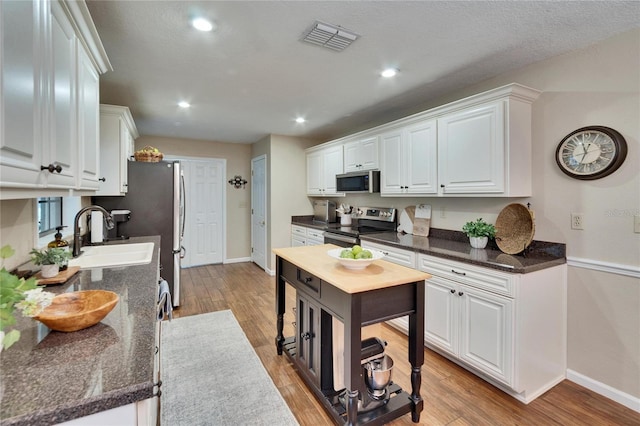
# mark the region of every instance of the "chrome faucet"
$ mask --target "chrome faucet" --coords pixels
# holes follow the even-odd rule
[[[115,224],[113,218],[103,207],[95,205],[91,205],[81,209],[76,215],[74,221],[74,237],[73,254],[72,252],[74,258],[79,256],[81,252],[81,244],[80,242],[81,238],[79,222],[80,217],[87,211],[101,211],[104,216],[104,221],[108,230],[114,229]]]

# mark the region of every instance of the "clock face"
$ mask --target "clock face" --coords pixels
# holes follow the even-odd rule
[[[560,143],[556,151],[556,161],[561,170],[566,174],[574,178],[585,180],[590,180],[604,177],[612,173],[620,167],[626,156],[627,150],[626,142],[620,133],[612,129],[601,126],[590,126],[576,130],[565,137]]]

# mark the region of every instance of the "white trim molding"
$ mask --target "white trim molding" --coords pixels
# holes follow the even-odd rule
[[[566,373],[567,379],[601,395],[606,397],[633,410],[640,413],[640,398],[634,396],[626,393],[572,370],[567,369]]]
[[[571,257],[567,257],[567,262],[568,266],[594,270],[636,278],[640,278],[640,267],[636,266],[620,264],[609,262],[599,261],[590,259]]]
[[[240,257],[242,258],[225,259],[223,263],[224,264],[240,263],[245,262],[251,262],[251,257]]]

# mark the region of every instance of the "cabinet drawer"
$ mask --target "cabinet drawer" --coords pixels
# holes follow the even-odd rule
[[[418,269],[435,275],[478,288],[511,297],[515,297],[515,282],[518,276],[486,268],[478,267],[474,265],[469,265],[446,259],[421,254],[418,258]]]
[[[306,233],[307,237],[314,240],[323,242],[324,240],[324,231],[316,229],[311,228],[307,228],[307,232]]]
[[[416,253],[412,251],[401,249],[380,244],[372,243],[364,240],[361,244],[364,249],[372,249],[381,251],[385,253],[385,257],[384,260],[404,266],[414,269],[416,269]]]
[[[302,237],[306,237],[307,234],[306,227],[304,227],[296,225],[291,225],[291,230],[292,236],[295,235]]]
[[[296,288],[298,290],[306,291],[308,293],[319,296],[320,294],[320,287],[321,280],[317,277],[305,271],[286,261],[283,261],[281,274],[283,278]]]

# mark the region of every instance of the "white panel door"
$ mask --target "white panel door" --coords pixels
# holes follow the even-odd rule
[[[266,157],[265,155],[252,159],[251,198],[252,202],[251,213],[252,232],[251,236],[252,240],[252,251],[251,255],[252,261],[266,271],[267,229],[266,204]]]
[[[41,98],[43,92],[42,67],[45,60],[41,54],[42,44],[38,30],[44,23],[41,9],[36,1],[24,1],[18,2],[0,1],[0,8],[0,182],[3,187],[45,187],[47,172],[42,172],[39,166],[45,165],[46,156],[42,148],[42,134],[37,130],[43,128],[42,123],[45,105]]]
[[[505,161],[504,144],[504,105],[503,100],[478,107],[472,107],[438,119],[438,151],[439,179],[444,194],[461,193],[499,193],[504,192]]]
[[[491,293],[461,285],[457,294],[461,303],[460,308],[461,331],[459,355],[461,359],[498,380],[510,385],[512,384],[512,346],[513,342],[512,315],[513,300]]]
[[[432,278],[426,281],[425,294],[425,341],[434,345],[448,352],[457,356],[458,348],[458,305],[459,307],[456,285],[453,283],[436,276],[432,276]]]
[[[203,161],[187,160],[180,160],[185,170],[187,216],[188,232],[185,232],[184,245],[187,253],[183,262],[183,267],[188,267],[209,264],[222,263],[224,259],[224,216],[223,212],[224,200],[224,186],[226,169],[225,160],[212,159]]]

